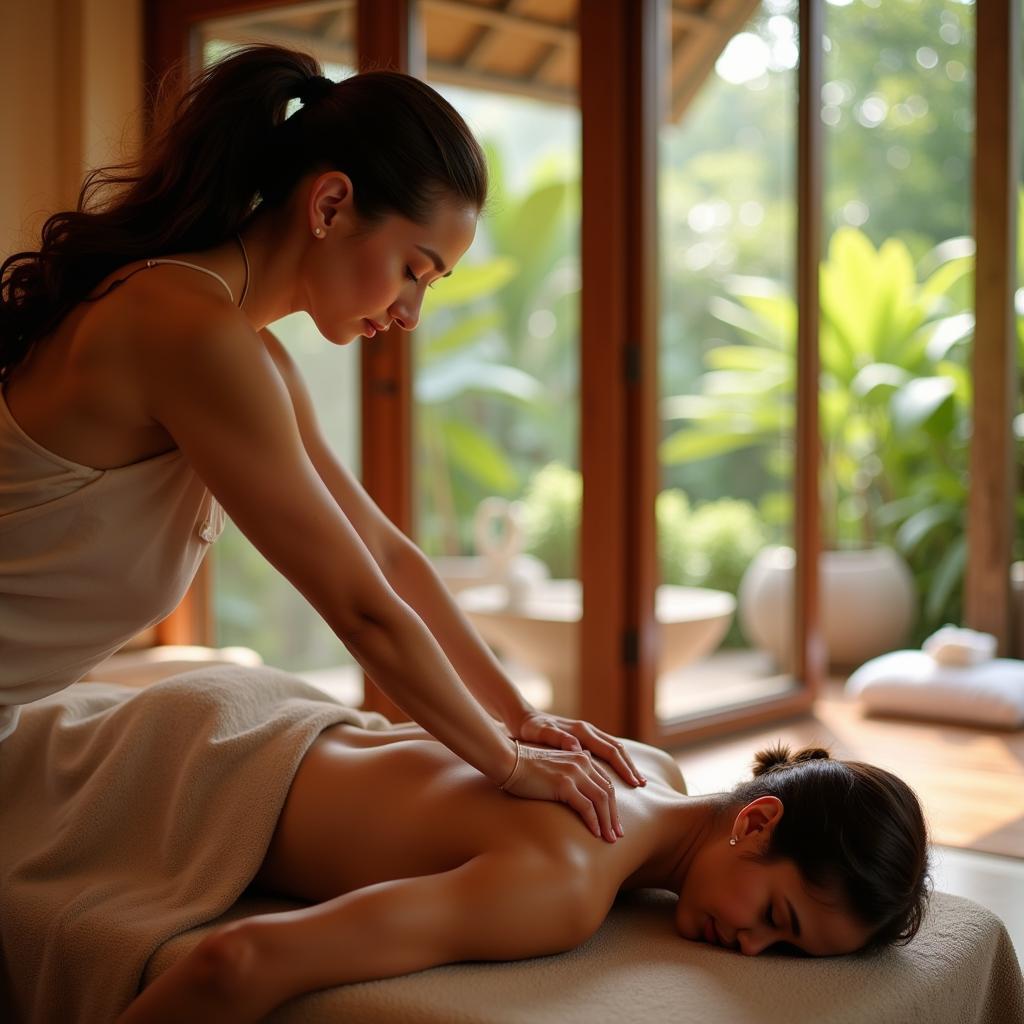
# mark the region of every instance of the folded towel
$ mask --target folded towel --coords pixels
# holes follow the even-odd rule
[[[923,650],[940,664],[960,666],[967,666],[989,661],[994,657],[997,647],[997,641],[994,635],[947,624],[926,639],[922,646]]]
[[[106,683],[80,683],[24,707],[18,729],[0,744],[0,890],[3,894],[0,934],[8,987],[0,1018],[37,1024],[111,1021],[135,998],[149,957],[171,937],[220,916],[237,902],[261,864],[293,778],[307,749],[325,727],[342,721],[377,731],[392,726],[384,716],[347,707],[295,676],[266,666],[214,665],[186,672],[141,689]]]

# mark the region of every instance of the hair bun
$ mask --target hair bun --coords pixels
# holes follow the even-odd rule
[[[752,766],[753,776],[758,777],[774,769],[785,768],[806,761],[821,759],[831,759],[831,755],[828,750],[818,747],[807,747],[792,755],[790,746],[780,741],[773,746],[758,752]]]
[[[314,103],[331,92],[336,82],[319,74],[308,78],[299,84],[297,95],[305,107]]]
[[[831,754],[827,749],[816,747],[807,747],[795,754],[792,759],[793,763],[819,759],[831,759]]]

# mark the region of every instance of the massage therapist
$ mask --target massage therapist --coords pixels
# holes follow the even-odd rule
[[[136,502],[143,512],[165,498],[139,489],[177,451],[195,472],[202,501],[216,500],[257,548],[309,601],[376,684],[415,721],[504,791],[516,797],[564,802],[609,843],[622,834],[611,781],[590,754],[599,756],[631,785],[645,784],[621,742],[585,721],[542,713],[523,698],[451,597],[426,557],[391,523],[325,443],[298,367],[267,325],[299,310],[307,312],[328,344],[341,346],[391,329],[414,330],[426,288],[449,277],[472,242],[488,191],[484,154],[460,115],[435,91],[414,77],[380,70],[330,82],[308,56],[277,47],[246,47],[200,74],[146,144],[138,163],[91,173],[78,208],[49,217],[38,250],[11,254],[0,270],[0,387],[18,459],[50,461],[69,471],[77,496]],[[40,542],[36,576],[12,553],[21,582],[69,581],[59,596],[70,599],[80,584],[95,588],[75,603],[40,602],[38,589],[5,590],[8,621],[28,623],[0,636],[9,671],[0,671],[0,735],[16,729],[19,706],[70,685],[125,641],[172,609],[180,594],[135,593],[128,608],[122,583],[78,576],[65,548]],[[46,493],[18,502],[25,479],[6,488],[9,508],[0,504],[8,540],[22,552],[48,521]],[[167,574],[188,586],[199,564],[183,549],[172,552]],[[302,106],[286,118],[288,103],[297,96]],[[45,485],[66,489],[66,475]]]

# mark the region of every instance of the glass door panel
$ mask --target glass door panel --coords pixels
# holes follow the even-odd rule
[[[973,402],[970,365],[974,325],[972,161],[974,126],[974,4],[958,0],[826,3],[821,117],[825,125],[820,412],[821,432],[822,624],[832,672],[841,674],[893,648],[916,648],[942,624],[962,622],[969,448]]]
[[[700,30],[678,5],[666,5],[665,110],[659,132],[660,331],[659,364],[661,490],[655,503],[660,584],[657,599],[662,655],[657,677],[656,712],[661,722],[682,721],[777,696],[793,688],[794,494],[796,378],[795,227],[795,174],[798,42],[795,0],[763,0],[731,35],[721,39]]]
[[[451,277],[429,292],[414,338],[414,441],[416,538],[460,604],[531,701],[541,708],[570,708],[575,685],[575,625],[581,613],[577,558],[581,492],[578,463],[580,136],[577,89],[576,2],[493,4],[422,2],[419,20],[429,82],[461,113],[487,151],[491,182],[489,204],[480,220],[475,241]]]
[[[348,702],[357,707],[362,701],[363,673],[338,638],[300,593],[253,547],[239,529],[229,522],[212,552],[215,644],[242,645],[256,649],[267,663],[331,685]],[[307,50],[322,60],[325,75],[337,81],[355,72],[355,2],[340,0],[336,3],[318,5],[315,11],[286,6],[205,21],[196,30],[204,65],[242,44],[266,42]],[[360,470],[360,370],[358,346],[337,347],[322,337],[306,313],[295,313],[269,326],[295,359],[312,396],[319,423],[337,458],[358,477]],[[299,103],[296,99],[289,108],[289,115]]]

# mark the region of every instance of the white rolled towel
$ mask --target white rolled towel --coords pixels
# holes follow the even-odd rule
[[[989,661],[994,657],[997,647],[996,636],[989,634],[947,624],[926,639],[923,645],[924,652],[928,654],[939,664],[967,666]]]

